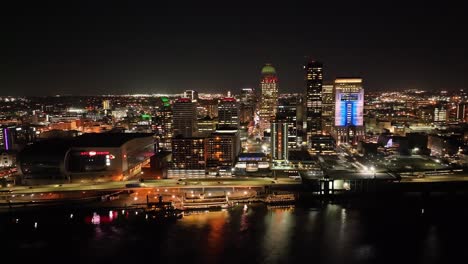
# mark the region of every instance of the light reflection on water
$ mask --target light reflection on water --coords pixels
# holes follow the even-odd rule
[[[291,214],[292,210],[288,209],[271,209],[266,216],[264,221],[266,229],[263,239],[263,249],[262,253],[263,257],[263,261],[267,263],[276,263],[281,260],[287,257],[289,252],[289,248],[291,236],[293,232],[294,224]]]
[[[107,216],[113,220],[97,225],[93,225],[83,220],[71,226],[64,224],[48,225],[41,223],[35,233],[8,233],[0,227],[0,236],[10,243],[3,245],[19,258],[24,257],[20,249],[27,249],[32,256],[40,256],[54,252],[72,253],[79,248],[80,256],[79,262],[96,262],[101,261],[117,263],[132,261],[146,260],[148,256],[145,252],[157,257],[157,261],[149,261],[155,263],[164,260],[171,262],[206,263],[295,263],[305,259],[315,263],[393,263],[404,259],[413,262],[437,263],[444,258],[466,256],[465,252],[454,238],[466,235],[467,231],[450,222],[437,222],[426,224],[427,220],[416,214],[409,214],[398,211],[369,211],[346,208],[336,205],[330,205],[320,208],[267,209],[265,206],[252,204],[245,211],[242,205],[226,211],[188,215],[174,223],[156,223],[149,225],[118,220],[122,218],[127,219],[125,215],[106,212],[100,216]],[[68,212],[63,218],[70,221]],[[463,223],[464,219],[460,216],[459,223]]]
[[[423,245],[423,255],[422,257],[425,263],[434,263],[434,262],[438,257],[440,245],[439,244],[439,239],[440,239],[437,232],[437,227],[433,225],[431,225],[428,229],[426,237],[424,240]]]

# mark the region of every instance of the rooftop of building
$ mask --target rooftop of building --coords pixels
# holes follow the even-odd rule
[[[304,150],[295,150],[293,151],[289,151],[288,154],[288,160],[291,161],[314,161],[317,159],[315,159],[310,155],[308,151]]]
[[[236,99],[232,97],[223,97],[222,99],[221,97],[221,102],[236,102]]]
[[[78,137],[70,138],[54,138],[38,141],[33,144],[26,147],[21,151],[21,155],[61,156],[63,156],[71,147],[119,147],[132,139],[152,136],[154,134],[148,133],[87,133]]]
[[[321,67],[319,68],[323,67],[323,63],[319,61],[315,60],[311,58],[309,58],[306,64],[307,64],[307,67]]]
[[[335,79],[335,83],[360,83],[362,82],[362,78],[360,77],[338,77]]]
[[[177,135],[176,135],[171,139],[174,140],[200,140],[200,139],[204,140],[206,138],[204,137],[184,137],[183,135],[179,134]]]
[[[87,133],[78,137],[73,141],[72,146],[75,147],[119,147],[127,142],[136,138],[150,137],[154,135],[151,133]]]
[[[176,102],[177,103],[190,103],[193,101],[189,98],[182,97],[182,98],[177,99]]]
[[[52,139],[47,139],[35,142],[34,144],[26,146],[20,153],[20,156],[37,156],[39,155],[44,158],[52,156],[58,156],[63,157],[70,148],[73,140],[73,138],[50,138]]]
[[[228,127],[224,127],[216,129],[216,131],[211,134],[217,134],[219,135],[224,134],[233,135],[237,133],[238,133],[238,129],[234,127],[226,126]]]
[[[334,141],[334,138],[332,136],[328,135],[312,135],[311,138],[311,140],[330,140]]]
[[[243,157],[257,157],[259,158],[266,157],[265,153],[240,153],[238,157],[240,158]]]
[[[274,67],[270,64],[266,64],[262,69],[261,73],[264,75],[269,74],[276,74],[276,71]]]

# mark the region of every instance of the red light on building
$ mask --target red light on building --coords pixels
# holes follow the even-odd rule
[[[236,102],[236,99],[231,97],[225,97],[221,99],[223,100],[221,101],[226,102]]]
[[[90,151],[88,152],[80,152],[80,155],[83,156],[90,156],[103,155],[107,155],[111,154],[107,151]]]
[[[262,82],[265,83],[276,83],[278,82],[278,78],[274,76],[267,76],[263,78]]]
[[[192,102],[191,99],[187,98],[181,98],[177,99],[177,102],[186,102],[184,103]]]

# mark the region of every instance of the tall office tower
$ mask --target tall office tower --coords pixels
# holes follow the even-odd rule
[[[468,107],[468,103],[464,102],[461,102],[457,104],[457,108],[456,117],[457,121],[462,122],[467,122],[468,120],[467,121],[468,116],[467,115]]]
[[[364,90],[362,84],[362,78],[337,78],[335,81],[335,107],[334,134],[337,145],[344,144],[350,144],[355,145],[364,138],[365,132],[363,120],[364,98]]]
[[[297,127],[297,141],[298,145],[303,145],[305,141],[305,131],[303,127],[305,122],[305,120],[304,113],[305,115],[304,106],[305,108],[304,100],[303,96],[301,96],[297,99],[297,103],[296,105],[297,109],[296,113]]]
[[[260,130],[263,131],[270,127],[271,120],[275,120],[278,98],[278,80],[275,68],[271,64],[267,64],[262,68],[261,75],[261,96],[260,101],[259,116]]]
[[[434,122],[446,122],[447,120],[447,111],[443,106],[439,106],[434,109]]]
[[[209,174],[214,176],[217,175],[221,176],[232,175],[232,170],[234,167],[236,159],[240,152],[241,148],[239,136],[239,132],[229,132],[219,131],[215,133],[212,133],[211,136],[205,139],[206,143],[206,166]]]
[[[157,125],[158,136],[160,137],[158,147],[162,149],[168,150],[171,149],[171,141],[173,130],[172,126],[173,120],[173,115],[171,105],[169,99],[166,97],[161,97],[162,104],[159,108],[156,115],[157,116],[156,127]]]
[[[192,102],[190,98],[179,98],[173,105],[173,137],[180,135],[184,137],[194,137],[198,129],[197,124],[197,120],[196,103]]]
[[[298,142],[297,138],[298,126],[297,116],[298,106],[301,102],[295,98],[289,98],[287,99],[280,99],[277,111],[276,122],[286,123],[288,128],[288,135],[287,133],[288,140],[288,144],[290,148],[294,148],[298,147],[301,142]]]
[[[271,153],[271,160],[282,160],[284,161],[288,159],[288,124],[281,122],[272,122],[271,125],[271,141],[270,145]]]
[[[239,106],[235,98],[229,97],[223,97],[225,98],[221,98],[218,104],[218,129],[238,129],[239,127]]]
[[[110,100],[106,99],[107,100],[103,100],[102,104],[103,106],[103,110],[111,110],[111,104]]]
[[[187,177],[199,177],[205,175],[205,138],[188,138],[176,137],[172,139],[172,157],[171,168],[168,172],[168,178]]]
[[[328,135],[330,135],[332,130],[333,124],[334,114],[335,98],[333,92],[334,94],[334,87],[332,83],[327,83],[322,85],[322,133]]]
[[[197,102],[198,100],[198,92],[194,90],[186,90],[183,95],[184,98],[188,98],[193,102]]]
[[[243,123],[248,123],[254,121],[254,117],[256,108],[256,99],[254,91],[252,88],[244,88],[241,90],[240,99],[240,122]]]
[[[322,112],[322,93],[323,71],[323,65],[321,62],[310,60],[312,61],[308,61],[304,67],[305,71],[306,91],[305,97],[306,125],[307,142],[310,147],[310,137],[313,135],[322,134],[322,126],[321,122]]]

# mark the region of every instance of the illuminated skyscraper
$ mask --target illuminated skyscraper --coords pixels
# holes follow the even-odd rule
[[[462,122],[467,122],[468,116],[467,117],[468,111],[468,103],[462,102],[457,104],[457,108],[456,117],[457,121]]]
[[[288,123],[279,122],[271,123],[271,144],[270,142],[271,156],[272,160],[288,160]]]
[[[194,102],[198,101],[198,92],[194,90],[186,90],[184,93],[183,97],[186,98],[188,98],[192,100],[192,102]]]
[[[436,107],[434,110],[434,122],[446,122],[447,120],[447,110],[445,108],[441,106],[442,107]]]
[[[111,108],[111,104],[110,100],[106,99],[107,100],[103,100],[102,105],[103,103],[103,109],[106,110],[110,110]]]
[[[255,111],[256,107],[256,100],[254,90],[251,88],[244,88],[241,90],[240,99],[240,122],[242,123],[246,123],[250,122],[254,120]]]
[[[161,97],[161,104],[158,109],[157,114],[156,124],[157,128],[157,134],[160,138],[159,139],[159,148],[164,149],[171,149],[171,141],[173,130],[172,126],[173,122],[173,115],[171,106],[170,101],[167,97]]]
[[[205,138],[188,138],[176,137],[172,139],[172,157],[171,168],[168,172],[168,178],[189,177],[203,177],[205,174]]]
[[[337,78],[335,81],[335,121],[334,134],[337,144],[342,144],[346,143],[356,145],[359,140],[363,139],[365,131],[363,120],[364,98],[364,90],[362,86],[362,78]]]
[[[308,61],[304,67],[305,71],[306,89],[305,103],[306,105],[306,127],[307,141],[310,146],[310,137],[313,135],[322,134],[322,126],[321,122],[322,112],[322,93],[323,71],[323,63],[316,61]]]
[[[220,101],[218,105],[218,128],[221,129],[225,128],[232,129],[238,129],[239,127],[239,106],[235,98],[229,97],[225,97],[220,100]]]
[[[231,132],[217,131],[219,132],[212,133],[211,136],[205,139],[206,163],[207,169],[210,175],[218,175],[223,176],[232,175],[232,170],[234,166],[236,159],[241,150],[241,146],[238,132]]]
[[[297,138],[298,132],[298,123],[297,119],[298,105],[302,104],[302,101],[298,100],[296,99],[279,99],[278,107],[277,112],[276,118],[276,122],[286,123],[288,128],[288,144],[290,148],[296,148],[302,142],[302,138],[299,142]]]
[[[261,84],[261,93],[259,114],[260,122],[260,127],[262,131],[269,128],[271,121],[275,119],[277,109],[278,99],[278,80],[275,68],[271,64],[267,64],[262,68],[261,75],[262,73]]]
[[[193,137],[198,129],[197,124],[197,120],[196,103],[192,102],[190,98],[179,98],[173,105],[173,137],[180,135],[184,137]]]
[[[334,87],[333,83],[329,83],[331,84],[323,84],[322,89],[322,134],[326,134],[328,135],[331,133],[333,125],[334,113],[335,100],[334,93]]]

